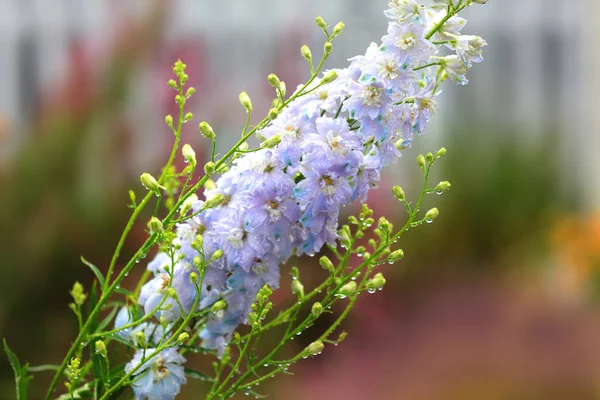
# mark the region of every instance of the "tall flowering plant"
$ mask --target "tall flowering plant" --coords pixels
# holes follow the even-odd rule
[[[315,21],[326,37],[322,59],[316,64],[307,45],[300,50],[311,71],[310,79],[288,96],[285,83],[272,73],[268,78],[275,97],[267,117],[251,128],[252,103],[247,93],[240,93],[240,102],[248,116],[239,141],[221,158],[215,154],[216,134],[206,121],[199,124],[200,133],[213,145],[210,161],[202,167],[205,175],[195,182],[193,177],[198,167],[194,150],[187,144],[180,147],[182,126],[194,118],[184,107],[196,90],[187,86],[186,65],[179,60],[173,67],[175,78],[167,83],[174,91],[180,115],[165,118],[175,137],[171,154],[158,179],[145,172],[140,179],[147,192],[140,200],[130,191],[132,214],[105,273],[83,258],[98,278],[87,294],[80,283],[73,285],[71,306],[79,325],[79,333],[60,365],[40,367],[21,366],[5,342],[5,349],[16,372],[17,398],[25,398],[30,373],[49,368],[55,372],[45,398],[74,399],[79,398],[116,399],[132,390],[136,399],[174,399],[189,377],[206,380],[206,399],[226,399],[241,391],[258,396],[255,387],[302,359],[320,354],[328,344],[337,344],[346,334],[331,338],[362,293],[380,291],[387,281],[377,269],[378,265],[399,262],[404,256],[395,243],[409,230],[433,221],[440,212],[435,208],[423,213],[420,206],[426,195],[450,189],[448,181],[430,187],[429,174],[435,162],[446,154],[445,148],[416,159],[424,175],[423,188],[414,202],[409,201],[399,185],[392,192],[408,215],[406,223],[397,230],[384,216],[375,222],[366,201],[369,190],[377,187],[383,168],[397,160],[416,135],[423,133],[437,106],[435,101],[444,80],[465,84],[467,71],[482,59],[483,38],[461,34],[467,21],[456,14],[475,3],[484,4],[485,0],[437,0],[427,7],[412,0],[393,0],[385,14],[391,21],[381,44],[372,43],[364,55],[353,57],[348,68],[322,71],[323,64],[332,51],[332,42],[345,28],[341,21],[331,29],[320,16]],[[328,277],[314,289],[304,289],[298,267],[291,268],[291,289],[298,301],[273,317],[270,296],[280,283],[280,267],[293,256],[316,255],[326,246],[333,257],[321,256],[318,261]],[[309,328],[338,301],[346,303],[343,312],[313,343],[291,358],[281,359],[280,350],[296,336]],[[154,214],[148,223],[147,240],[119,272],[115,267],[125,240],[142,211],[154,203]],[[136,288],[131,292],[121,287],[122,280],[155,248],[159,249]],[[211,375],[185,366],[194,353],[216,356]],[[356,201],[363,202],[362,211],[339,227],[340,209]],[[261,341],[262,334],[281,326],[284,335],[276,342]],[[172,164],[180,151],[188,166],[177,173]],[[115,350],[125,346],[131,358],[121,363]],[[247,141],[255,135],[261,144],[253,148]],[[55,391],[61,380],[67,391],[61,395]]]

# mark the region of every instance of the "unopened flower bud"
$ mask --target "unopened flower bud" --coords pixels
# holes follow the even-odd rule
[[[177,298],[178,296],[176,289],[172,287],[168,288],[166,293],[167,293],[168,296],[173,298]]]
[[[220,300],[216,302],[215,302],[211,308],[211,310],[214,314],[215,313],[226,308],[227,305],[225,301],[224,300]]]
[[[399,250],[394,251],[389,255],[388,260],[390,263],[394,263],[404,258],[404,254],[403,250],[399,249]]]
[[[392,226],[392,225],[385,217],[381,217],[378,222],[378,228],[383,232],[388,232],[391,230]]]
[[[426,165],[426,160],[424,155],[420,154],[417,158],[417,163],[421,169],[424,169]]]
[[[324,345],[322,341],[319,340],[312,343],[306,348],[306,352],[310,355],[316,355],[320,354],[323,350],[324,349]]]
[[[320,16],[318,16],[315,18],[315,22],[317,26],[323,29],[327,28],[326,27],[326,23],[324,19]]]
[[[392,190],[393,194],[398,200],[403,201],[406,199],[405,193],[404,193],[403,189],[399,186],[394,186]]]
[[[197,283],[199,279],[199,275],[195,272],[192,272],[190,275],[190,282],[194,284],[196,284]]]
[[[171,115],[167,115],[165,118],[165,122],[168,127],[173,128],[173,117]]]
[[[377,273],[372,279],[367,282],[366,286],[369,291],[377,290],[382,288],[386,283],[386,279],[384,277],[381,273]]]
[[[216,184],[215,183],[212,179],[208,179],[203,185],[206,190],[211,190],[216,188]]]
[[[193,113],[189,112],[185,114],[184,118],[184,122],[188,122],[193,119]]]
[[[446,155],[447,153],[446,147],[445,149],[444,147],[439,150],[438,149],[437,155],[438,157],[442,157]]]
[[[185,214],[192,208],[194,203],[198,201],[198,198],[196,194],[191,194],[183,203],[179,211],[181,216]]]
[[[144,332],[143,331],[139,331],[136,335],[136,342],[137,342],[139,346],[144,347],[146,346],[147,342],[146,336]]]
[[[323,268],[324,269],[330,272],[333,272],[335,269],[333,264],[331,260],[326,256],[322,256],[319,261],[320,264]]]
[[[199,252],[203,250],[203,236],[200,234],[198,234],[192,242],[191,245],[191,247],[195,250]]]
[[[321,80],[321,83],[326,84],[332,82],[337,79],[338,75],[338,74],[335,70],[331,70],[326,73],[325,74]]]
[[[148,228],[149,227],[151,232],[154,233],[159,233],[163,231],[163,225],[161,221],[157,218],[156,217],[152,217],[148,224]]]
[[[215,134],[211,126],[206,122],[201,122],[199,125],[199,129],[202,135],[207,138],[214,140],[215,138]]]
[[[273,148],[277,146],[281,141],[282,140],[280,135],[275,135],[270,138],[266,140],[262,143],[261,147],[266,148]]]
[[[340,22],[336,24],[333,30],[333,37],[335,37],[341,34],[345,27],[345,24],[342,22]]]
[[[324,53],[327,55],[331,54],[332,50],[332,43],[328,41],[324,45]]]
[[[439,215],[439,211],[437,208],[433,208],[427,212],[425,218],[427,222],[431,222],[436,219]]]
[[[204,207],[205,209],[209,209],[214,208],[218,206],[223,202],[224,198],[224,197],[221,193],[217,193],[212,197],[206,200],[205,204],[204,202]]]
[[[177,341],[180,344],[185,344],[189,338],[190,337],[188,333],[187,332],[183,332],[178,336]]]
[[[72,289],[70,293],[76,305],[81,306],[85,301],[87,297],[87,295],[85,294],[83,285],[80,282],[76,281],[73,285]]]
[[[276,75],[272,73],[268,77],[268,81],[271,87],[277,88],[279,87],[281,82],[277,75]]]
[[[339,288],[339,293],[342,295],[350,295],[356,292],[357,286],[356,282],[355,281],[351,281]]]
[[[105,344],[104,341],[100,340],[97,340],[95,343],[95,350],[97,354],[99,354],[105,358],[107,357],[107,349]]]
[[[482,5],[486,4],[488,0],[472,0],[472,2],[478,4],[482,4]]]
[[[196,154],[191,145],[187,144],[185,144],[182,148],[182,154],[184,158],[184,160],[192,165],[196,166]]]
[[[186,92],[186,97],[188,98],[192,96],[194,93],[195,95],[196,89],[193,87],[189,87]]]
[[[323,311],[323,307],[321,303],[319,302],[317,302],[313,304],[311,311],[312,315],[314,318],[318,318],[322,313]]]
[[[178,88],[177,85],[176,81],[172,79],[170,79],[167,83],[169,87],[173,88],[171,89],[176,89]]]
[[[206,163],[204,167],[204,171],[206,175],[211,176],[215,171],[215,165],[212,161],[207,163]]]
[[[311,62],[312,60],[312,54],[308,46],[307,45],[303,45],[301,48],[301,53],[304,58],[308,61]]]
[[[151,174],[147,173],[143,173],[140,177],[140,180],[143,186],[147,189],[151,191],[158,192],[158,190],[163,187],[161,186],[160,186],[158,182]]]
[[[304,287],[300,281],[298,279],[294,278],[291,283],[291,289],[293,294],[294,294],[301,299],[304,297]]]
[[[447,181],[442,181],[444,182],[441,182],[436,186],[435,191],[440,193],[448,190],[451,188],[451,184]]]
[[[213,253],[212,260],[216,260],[220,259],[223,255],[224,253],[222,249],[218,249]]]
[[[268,118],[272,120],[277,118],[278,114],[279,114],[279,110],[276,108],[272,108],[269,110],[268,117]]]
[[[239,100],[242,105],[246,110],[247,112],[251,112],[253,108],[252,107],[252,103],[250,98],[246,92],[241,92],[239,96]]]

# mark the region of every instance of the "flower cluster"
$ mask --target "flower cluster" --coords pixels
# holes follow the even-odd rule
[[[422,134],[435,109],[440,84],[447,79],[462,84],[467,82],[465,75],[473,63],[482,62],[481,49],[486,43],[480,37],[460,34],[467,21],[459,16],[448,16],[447,0],[428,8],[412,0],[393,0],[385,14],[391,21],[381,44],[371,44],[365,55],[354,57],[346,69],[326,71],[321,79],[316,79],[293,101],[268,125],[257,133],[265,140],[260,148],[236,158],[228,169],[204,194],[204,201],[194,196],[185,206],[192,216],[178,226],[171,250],[159,254],[148,266],[155,277],[144,285],[138,300],[146,314],[155,314],[164,327],[194,310],[207,310],[220,299],[227,305],[211,313],[200,334],[205,348],[216,350],[221,354],[239,325],[246,322],[257,293],[265,284],[276,289],[279,283],[279,266],[293,255],[315,255],[325,244],[334,245],[338,237],[338,217],[341,208],[356,200],[365,201],[369,190],[378,186],[382,169],[400,156],[400,151],[409,146],[416,134]],[[167,395],[152,397],[150,381],[178,387],[183,381],[179,365],[183,360],[169,353],[149,361],[147,369],[155,368],[151,378],[143,378],[134,386],[137,398],[173,398]],[[147,323],[135,331],[151,330],[150,338],[165,328]],[[126,310],[119,314],[116,326],[124,326],[130,319]],[[173,368],[170,375],[165,369]]]

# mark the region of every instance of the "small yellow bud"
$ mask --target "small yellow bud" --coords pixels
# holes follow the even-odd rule
[[[183,332],[178,336],[177,341],[180,344],[185,344],[189,338],[190,337],[188,333],[187,332]]]
[[[144,173],[140,176],[140,180],[143,186],[147,189],[151,191],[158,192],[159,188],[163,188],[152,175],[148,173]]]
[[[324,19],[320,16],[318,16],[315,18],[315,22],[317,26],[323,29],[326,29],[326,23]]]
[[[446,147],[445,149],[444,147],[439,150],[438,149],[437,155],[438,157],[442,157],[446,155],[447,153]]]
[[[403,201],[406,199],[405,194],[402,188],[398,186],[394,186],[392,190],[392,191],[394,195],[398,200]]]
[[[165,122],[168,127],[173,128],[173,117],[171,115],[167,115],[165,118]]]
[[[312,60],[312,54],[308,46],[307,45],[303,45],[301,48],[301,53],[304,58],[308,61],[311,62]]]
[[[357,289],[357,285],[355,281],[351,281],[339,288],[339,293],[346,296],[355,293]]]
[[[185,144],[182,148],[182,154],[186,162],[189,163],[194,166],[196,165],[196,154],[191,145],[187,144]]]
[[[105,343],[101,340],[97,340],[95,343],[95,350],[97,354],[99,354],[105,358],[107,357],[107,351]]]
[[[330,272],[332,272],[336,269],[335,268],[331,260],[326,256],[322,256],[319,261],[320,264],[323,268],[324,269]]]
[[[145,333],[143,331],[139,331],[136,335],[136,340],[139,346],[144,347],[146,346],[147,342]]]
[[[161,221],[157,218],[156,217],[152,217],[148,224],[149,230],[153,233],[159,233],[163,231],[163,225]]]
[[[339,22],[339,23],[335,25],[333,32],[333,37],[335,37],[342,33],[345,27],[345,25],[343,22]]]
[[[321,83],[326,84],[332,82],[336,80],[338,76],[338,74],[335,70],[331,70],[326,73],[325,74],[321,80]]]
[[[225,301],[224,300],[220,300],[216,302],[215,302],[211,308],[211,311],[215,313],[226,308],[227,305]]]
[[[214,208],[218,206],[223,202],[224,198],[224,197],[221,193],[217,193],[212,197],[206,200],[204,204],[204,209],[209,209]]]
[[[279,113],[279,110],[276,108],[272,108],[269,110],[268,117],[268,118],[272,120],[276,119]]]
[[[372,279],[367,282],[366,286],[369,292],[372,292],[379,289],[383,288],[383,287],[386,283],[385,279],[381,273],[377,273]]]
[[[199,129],[202,135],[207,138],[214,140],[215,138],[215,134],[212,128],[207,122],[204,121],[199,124]]]
[[[241,92],[239,96],[239,100],[242,105],[246,110],[247,112],[251,112],[253,108],[252,107],[252,103],[250,98],[246,92]]]
[[[275,135],[270,138],[264,141],[261,145],[262,148],[273,148],[277,146],[281,141],[282,140],[280,135]]]
[[[324,349],[324,345],[322,341],[319,340],[312,343],[306,348],[306,352],[310,355],[316,355],[320,354],[323,350]]]
[[[188,122],[193,119],[193,113],[189,112],[185,114],[184,118],[184,122]]]
[[[271,86],[275,88],[279,87],[281,82],[277,75],[273,73],[268,76],[268,81],[270,85]]]
[[[213,175],[215,171],[215,165],[212,161],[205,164],[204,169],[205,174],[209,176]]]
[[[389,255],[388,260],[389,263],[394,263],[404,258],[404,254],[403,250],[399,249],[399,250],[394,251]]]
[[[291,283],[291,289],[293,294],[294,294],[301,299],[304,297],[304,287],[300,281],[298,279],[294,278]]]
[[[194,284],[196,284],[198,281],[199,277],[197,273],[196,272],[192,272],[190,275],[190,282]]]
[[[316,318],[317,318],[322,314],[323,310],[323,306],[318,302],[317,302],[313,304],[311,311],[313,317]]]
[[[443,181],[438,184],[435,189],[436,192],[441,193],[446,191],[450,189],[451,188],[451,184],[447,181]]]
[[[324,53],[327,55],[331,54],[332,50],[332,43],[328,41],[324,45]]]
[[[439,211],[437,208],[433,208],[427,212],[425,218],[426,222],[430,223],[434,221],[439,215]]]
[[[167,289],[167,294],[168,296],[173,298],[177,298],[178,296],[176,289],[172,287],[171,287]]]
[[[426,165],[426,160],[424,155],[420,154],[417,158],[417,163],[422,170],[424,170]]]
[[[74,284],[72,289],[70,293],[76,305],[81,306],[85,301],[87,297],[87,296],[84,292],[84,288],[82,284],[77,281]]]
[[[173,89],[177,89],[178,87],[176,81],[172,79],[170,79],[167,83],[169,87],[171,87]]]
[[[219,249],[214,252],[216,253],[213,253],[212,260],[217,260],[221,258],[224,254],[223,250],[221,249]]]

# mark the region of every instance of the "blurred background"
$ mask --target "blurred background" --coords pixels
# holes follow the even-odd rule
[[[600,59],[600,2],[593,0],[490,0],[486,6],[474,6],[464,14],[470,20],[464,32],[486,38],[485,62],[472,70],[467,88],[445,84],[439,110],[428,132],[388,172],[380,190],[370,195],[369,205],[400,224],[405,217],[388,188],[401,183],[408,195],[416,195],[422,180],[414,159],[419,153],[448,147],[448,156],[439,163],[433,179],[452,181],[452,191],[427,200],[442,211],[437,223],[410,232],[403,244],[407,260],[383,270],[389,283],[383,292],[364,296],[343,328],[350,334],[343,343],[293,368],[294,376],[281,376],[259,389],[274,399],[476,400],[567,399],[600,399],[600,178],[597,161],[600,144],[600,79],[596,68]],[[292,88],[307,79],[308,70],[298,48],[307,43],[319,57],[323,37],[312,21],[320,14],[332,25],[342,19],[348,28],[336,42],[328,67],[342,67],[385,33],[387,0],[221,0],[0,0],[0,312],[0,332],[23,361],[34,365],[58,362],[74,337],[77,322],[67,307],[71,285],[79,279],[88,289],[94,275],[78,261],[81,254],[105,270],[129,214],[127,189],[143,192],[138,180],[141,171],[157,173],[169,154],[172,136],[163,123],[165,114],[176,112],[172,92],[166,85],[172,63],[180,57],[189,67],[190,82],[198,91],[189,106],[197,121],[208,120],[217,132],[221,153],[238,137],[245,116],[236,96],[246,90],[254,101],[257,117],[267,112],[273,93],[265,78],[273,71]],[[12,373],[3,355],[0,359],[0,398],[14,398]],[[184,129],[184,140],[205,156],[208,150],[192,123]],[[131,255],[145,238],[144,225],[136,226],[122,255]],[[307,287],[317,282],[315,260],[299,260]],[[51,376],[40,372],[31,385],[31,399],[38,399]],[[183,389],[182,399],[197,398],[205,383],[191,380]],[[311,342],[310,333],[295,339],[298,350]],[[290,301],[287,288],[276,293],[279,305]]]

